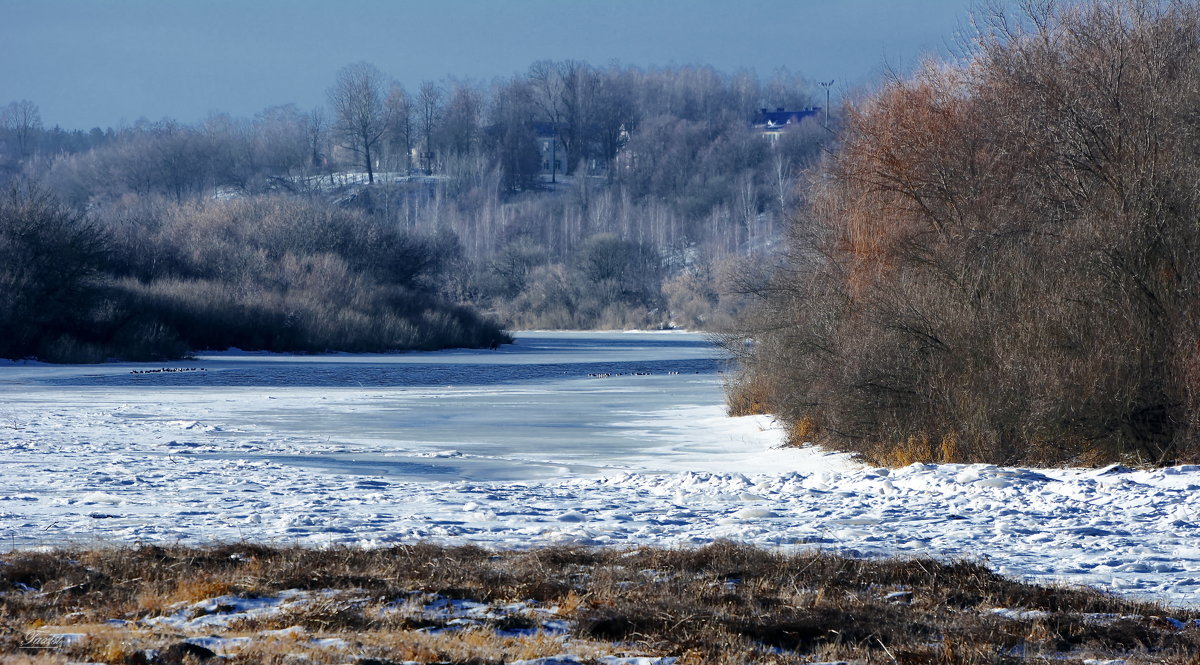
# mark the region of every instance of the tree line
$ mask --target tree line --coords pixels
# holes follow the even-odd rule
[[[808,204],[789,230],[787,267],[760,287],[761,303],[729,345],[741,354],[746,372],[730,392],[734,411],[771,410],[789,422],[795,442],[821,441],[861,453],[876,463],[965,462],[1058,464],[1169,463],[1200,459],[1200,159],[1200,8],[1193,3],[1111,0],[1086,3],[1031,3],[1024,15],[996,12],[977,17],[981,30],[963,64],[930,63],[911,78],[892,81],[850,110],[837,150],[823,161],[808,190]]]
[[[411,254],[384,255],[402,237],[437,256],[419,284],[422,297],[460,312],[477,311],[506,328],[710,328],[730,320],[742,303],[733,284],[738,266],[774,252],[787,215],[800,203],[795,186],[833,133],[813,119],[769,138],[751,122],[762,107],[802,109],[813,104],[803,79],[784,71],[764,80],[747,71],[730,74],[699,66],[648,69],[620,66],[596,67],[577,61],[540,61],[519,75],[486,83],[452,78],[426,82],[411,92],[369,63],[350,63],[329,84],[326,105],[306,110],[290,104],[268,108],[248,119],[215,112],[194,124],[167,119],[87,132],[44,128],[35,104],[21,100],[0,108],[0,179],[63,212],[100,235],[106,250],[102,281],[132,298],[125,307],[153,307],[162,343],[129,354],[140,357],[238,337],[197,332],[199,327],[232,331],[236,317],[259,321],[244,332],[305,324],[309,332],[240,340],[238,345],[296,349],[385,347],[387,335],[345,332],[357,341],[340,341],[335,326],[317,335],[320,292],[312,276],[304,289],[311,306],[300,306],[284,273],[299,266],[326,281],[330,298],[345,279],[367,290],[397,287],[412,295],[414,287],[370,262],[415,260]],[[279,215],[297,215],[297,229],[323,224],[360,227],[360,245],[314,246],[315,238],[261,236]],[[397,302],[395,294],[359,304],[359,314],[372,321]],[[123,326],[92,321],[89,344]],[[45,353],[24,342],[6,353]],[[423,345],[401,334],[402,346]],[[347,265],[318,262],[335,256]],[[354,279],[369,274],[370,288]]]
[[[497,324],[445,298],[437,286],[458,251],[453,237],[423,236],[385,227],[363,213],[295,197],[267,195],[227,200],[195,199],[182,204],[159,198],[133,198],[97,212],[81,212],[63,204],[52,192],[34,185],[17,184],[0,197],[0,358],[38,358],[55,362],[99,362],[107,359],[150,360],[180,357],[195,349],[242,349],[285,351],[379,351],[494,346],[511,340]]]

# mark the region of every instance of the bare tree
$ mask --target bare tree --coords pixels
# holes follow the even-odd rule
[[[425,145],[425,149],[421,159],[427,174],[432,174],[434,158],[433,145],[433,137],[438,127],[442,110],[442,104],[445,93],[441,86],[431,81],[427,81],[422,84],[417,96],[417,117],[420,131]]]
[[[32,151],[36,132],[40,131],[43,126],[40,111],[37,105],[28,100],[20,100],[9,103],[0,113],[0,126],[7,130],[15,139],[19,156],[28,156]]]
[[[483,110],[482,96],[477,87],[463,81],[454,81],[446,102],[439,134],[442,138],[439,142],[450,154],[467,155],[478,144],[480,118]]]
[[[412,169],[412,152],[415,142],[415,130],[413,120],[414,111],[412,100],[403,86],[397,84],[392,85],[386,100],[387,114],[389,125],[388,131],[390,150],[393,155],[397,153],[403,154],[404,171],[407,176]]]
[[[529,86],[523,79],[515,78],[510,82],[496,87],[492,94],[492,103],[489,113],[489,123],[485,136],[487,147],[491,150],[494,162],[499,166],[500,185],[505,192],[528,191],[535,186],[541,165],[541,159],[531,121],[535,112],[531,105]]]
[[[324,152],[326,145],[328,122],[324,110],[318,106],[307,114],[305,125],[308,145],[310,168],[319,169],[323,166],[326,156]]]
[[[637,83],[629,73],[610,68],[599,80],[595,104],[593,108],[592,138],[595,142],[599,156],[605,161],[609,177],[614,175],[613,162],[630,134],[636,129],[638,109],[633,96]]]
[[[367,170],[369,183],[374,183],[373,152],[387,130],[387,122],[385,110],[385,76],[376,68],[367,62],[358,62],[341,69],[334,84],[328,91],[329,102],[334,112],[334,129],[342,146],[361,155]]]
[[[268,108],[258,114],[253,130],[254,151],[257,164],[269,170],[268,176],[295,175],[304,172],[309,158],[309,148],[307,130],[307,115],[298,110],[292,103]]]
[[[561,140],[560,131],[565,113],[564,102],[565,83],[558,66],[550,60],[537,61],[531,65],[527,76],[533,93],[532,98],[542,117],[549,124],[553,137],[551,144],[551,183],[556,182],[558,155],[558,145]]]
[[[577,162],[585,156],[594,110],[598,81],[595,71],[587,64],[579,61],[570,60],[557,63],[558,77],[562,80],[562,100],[561,104],[563,125],[560,135],[566,157],[566,173],[572,173]]]
[[[259,178],[263,170],[273,170],[274,166],[265,161],[266,154],[256,150],[255,142],[267,139],[266,133],[255,127],[248,120],[235,118],[225,113],[213,113],[208,116],[199,127],[194,128],[176,123],[163,124],[159,141],[162,157],[170,157],[170,167],[163,175],[169,174],[170,188],[178,200],[186,193],[191,193],[212,185],[232,186],[244,192],[251,191],[262,184]],[[199,177],[206,171],[208,177]]]

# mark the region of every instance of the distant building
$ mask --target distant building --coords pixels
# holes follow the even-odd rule
[[[556,133],[554,124],[547,122],[533,122],[533,127],[541,158],[541,175],[545,176],[558,175],[566,175],[567,171],[567,156],[565,148],[559,137],[562,130]]]
[[[782,133],[797,128],[805,120],[818,117],[822,111],[822,107],[807,107],[802,110],[787,111],[781,106],[772,111],[764,107],[755,115],[751,125],[774,143]]]

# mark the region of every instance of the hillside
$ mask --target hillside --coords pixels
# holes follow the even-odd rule
[[[485,84],[454,79],[429,82],[410,92],[369,63],[349,64],[330,85],[328,106],[308,111],[289,105],[267,108],[250,120],[217,113],[191,126],[168,119],[85,133],[29,126],[18,150],[14,130],[0,128],[0,181],[34,182],[87,222],[112,249],[103,271],[116,294],[91,310],[149,309],[157,313],[133,326],[162,328],[167,339],[145,341],[146,350],[102,337],[120,337],[127,322],[103,316],[73,329],[98,328],[100,335],[80,340],[58,329],[38,333],[43,348],[8,352],[62,358],[171,356],[171,349],[231,345],[280,350],[371,349],[488,344],[497,334],[463,312],[483,311],[505,328],[713,328],[728,325],[742,306],[740,278],[746,267],[771,264],[786,218],[798,204],[796,184],[832,136],[801,78],[782,71],[767,79],[692,66],[651,69],[542,61],[512,79]],[[378,250],[344,244],[365,223],[376,233],[427,244],[434,255],[415,292],[406,275],[395,282]],[[304,209],[301,225],[318,223],[356,227],[322,230],[311,240],[272,230],[257,238],[250,231],[279,221],[244,217]],[[326,312],[322,289],[360,293]],[[282,262],[289,253],[309,278],[298,288]],[[308,266],[334,254],[349,266]],[[216,322],[211,335],[195,328],[200,319]],[[357,100],[365,112],[353,118],[345,104]],[[277,331],[265,336],[246,335],[250,329]],[[216,218],[233,215],[242,229]],[[208,249],[183,246],[201,240]]]

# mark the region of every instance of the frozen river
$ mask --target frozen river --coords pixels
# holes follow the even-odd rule
[[[720,353],[704,336],[691,334],[631,333],[533,333],[495,351],[460,350],[431,353],[301,356],[231,352],[199,355],[195,360],[166,365],[114,364],[99,366],[13,366],[0,369],[0,388],[5,398],[0,417],[21,406],[74,411],[86,422],[92,409],[103,409],[145,429],[158,429],[159,454],[195,459],[236,457],[349,473],[432,481],[534,479],[615,468],[672,469],[671,443],[682,435],[680,420],[658,416],[721,403]],[[726,443],[720,431],[716,441],[699,438],[690,447]],[[105,439],[102,425],[95,438]],[[192,428],[179,432],[180,422]]]
[[[778,548],[819,548],[870,556],[899,554],[986,560],[1000,572],[1040,581],[1083,583],[1141,597],[1200,606],[1200,467],[1037,470],[979,465],[916,465],[896,470],[872,468],[812,447],[779,449],[783,434],[765,417],[727,418],[722,405],[722,354],[701,335],[670,333],[520,333],[516,344],[499,350],[373,355],[297,356],[227,352],[161,367],[143,365],[59,366],[25,363],[0,364],[0,541],[11,546],[248,540],[264,542],[374,546],[423,540],[517,548],[564,542],[594,545],[695,545],[723,538]]]
[[[126,363],[74,366],[11,362],[0,367],[0,537],[11,545],[67,542],[196,541],[243,539],[370,543],[458,535],[461,519],[438,519],[420,506],[446,496],[446,488],[565,482],[624,473],[669,473],[683,470],[774,469],[769,455],[761,455],[779,439],[759,421],[728,419],[721,414],[723,354],[704,335],[676,333],[527,333],[498,350],[454,350],[428,353],[296,355],[232,352],[201,354],[191,360],[161,365]]]

